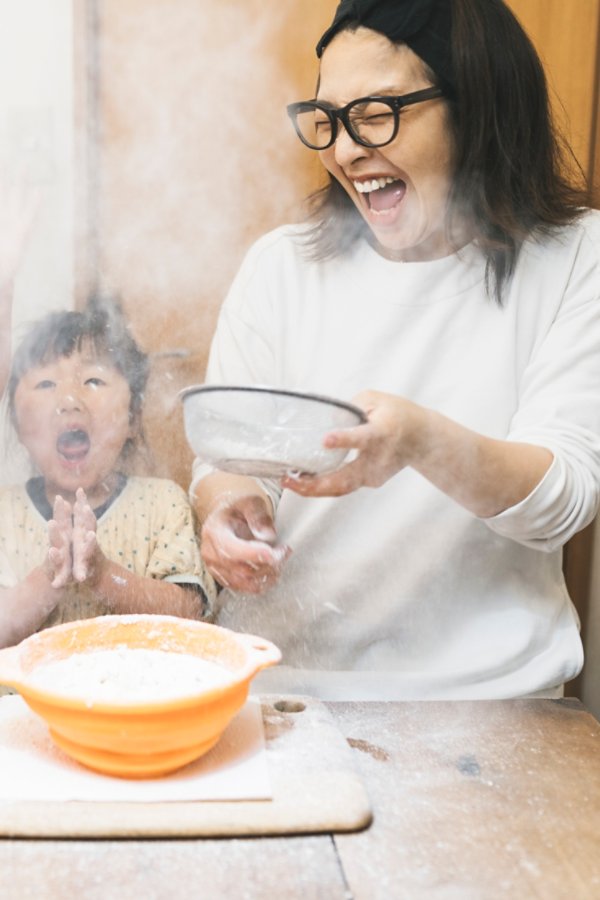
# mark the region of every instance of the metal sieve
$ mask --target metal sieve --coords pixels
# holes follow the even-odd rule
[[[327,432],[356,426],[367,422],[364,412],[351,404],[325,396],[263,386],[197,385],[183,389],[180,394],[183,403],[186,438],[198,459],[219,469],[232,473],[275,478],[290,473],[320,474],[334,470],[342,464],[349,451],[345,449],[329,449],[322,446],[323,438]]]

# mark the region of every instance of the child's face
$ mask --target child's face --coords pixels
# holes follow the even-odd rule
[[[51,503],[57,493],[71,501],[78,487],[83,487],[92,506],[97,506],[110,496],[114,487],[114,477],[120,454],[128,438],[133,437],[133,429],[130,420],[130,387],[120,372],[84,349],[29,370],[18,383],[14,398],[14,411],[18,436],[46,481],[46,493]]]

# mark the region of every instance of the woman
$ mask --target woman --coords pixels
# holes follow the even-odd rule
[[[321,64],[316,102],[292,104],[289,111],[302,141],[317,150],[330,178],[307,227],[278,229],[252,247],[224,305],[212,348],[207,379],[213,382],[268,383],[352,399],[366,410],[369,422],[346,434],[330,433],[325,444],[355,448],[357,457],[332,475],[284,479],[280,486],[211,472],[197,462],[191,491],[202,519],[204,562],[223,586],[221,623],[265,635],[281,646],[285,665],[262,677],[260,688],[309,692],[328,699],[556,696],[583,665],[578,623],[562,577],[561,547],[596,514],[600,487],[600,216],[584,209],[582,195],[566,176],[559,142],[551,124],[546,85],[539,59],[511,11],[499,0],[343,0],[317,48]]]

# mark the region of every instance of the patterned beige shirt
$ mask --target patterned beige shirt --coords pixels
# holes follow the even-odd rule
[[[107,557],[138,575],[189,585],[200,586],[211,609],[216,595],[215,583],[205,569],[201,560],[192,511],[184,491],[175,483],[166,479],[130,477],[119,495],[97,521],[97,535],[100,546]],[[14,586],[24,579],[32,569],[44,562],[48,546],[47,523],[30,498],[24,485],[0,488],[0,586]],[[62,601],[44,623],[43,627],[104,614],[108,611],[85,585],[72,585],[64,593]],[[198,599],[200,615],[203,599],[200,593]]]

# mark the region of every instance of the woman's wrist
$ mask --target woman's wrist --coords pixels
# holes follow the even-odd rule
[[[409,408],[410,426],[401,429],[401,446],[405,464],[417,470],[422,466],[428,466],[440,456],[440,447],[443,443],[444,417],[435,411],[411,402]],[[406,407],[404,407],[404,415],[406,415]],[[403,405],[407,402],[403,399]]]

